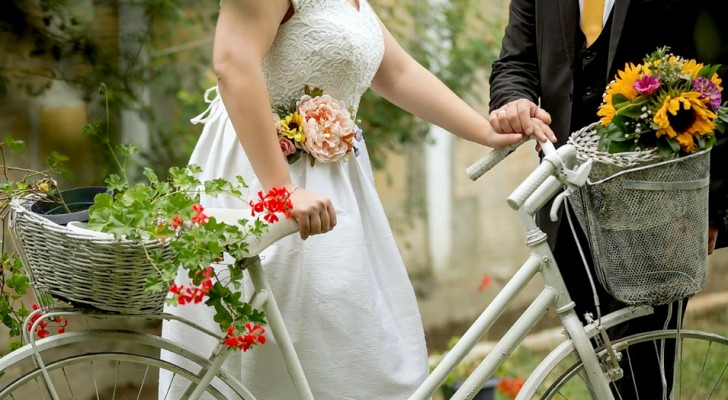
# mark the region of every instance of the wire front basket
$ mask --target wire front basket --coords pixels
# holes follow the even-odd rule
[[[147,277],[155,271],[147,258],[146,252],[161,251],[165,257],[173,257],[171,247],[160,242],[141,243],[97,236],[73,231],[64,226],[56,224],[29,210],[28,204],[14,198],[11,203],[9,227],[35,289],[41,294],[49,294],[54,298],[80,307],[89,306],[100,310],[124,313],[144,313],[161,311],[166,292],[152,293],[144,290]]]
[[[593,135],[593,125],[572,135],[570,142],[576,147],[578,158],[583,162],[587,157],[593,160],[592,172],[586,184],[571,196],[570,202],[581,226],[589,239],[594,264],[598,278],[607,291],[617,299],[629,305],[644,304],[656,305],[665,304],[689,296],[701,290],[706,280],[708,219],[709,150],[683,157],[655,162],[654,155],[645,155],[645,159],[634,158],[630,167],[615,165],[606,153],[597,154],[594,150],[594,141],[585,138]]]

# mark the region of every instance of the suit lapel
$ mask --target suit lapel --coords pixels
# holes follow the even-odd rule
[[[612,67],[613,62],[620,39],[630,2],[630,0],[615,0],[612,12],[612,24],[610,36],[607,70],[608,75]]]

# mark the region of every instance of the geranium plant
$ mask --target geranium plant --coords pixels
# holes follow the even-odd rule
[[[275,223],[280,216],[290,218],[291,205],[288,190],[275,188],[268,193],[258,193],[258,199],[249,201],[243,198],[244,181],[240,176],[233,182],[222,179],[200,182],[196,177],[201,169],[193,164],[183,168],[172,167],[169,171],[169,179],[163,181],[149,168],[144,169],[145,183],[131,184],[124,172],[127,160],[139,150],[132,146],[119,146],[114,150],[107,138],[101,138],[109,147],[122,172],[121,175],[110,175],[106,182],[113,194],[103,193],[96,196],[89,212],[89,228],[112,234],[116,237],[136,241],[141,245],[156,241],[166,242],[173,250],[173,257],[168,257],[158,250],[145,252],[154,272],[148,276],[145,289],[152,292],[168,291],[167,303],[179,306],[195,303],[203,303],[215,309],[215,320],[226,334],[224,343],[231,348],[246,351],[256,344],[265,343],[264,329],[265,317],[263,312],[254,308],[241,297],[240,287],[242,283],[244,267],[242,262],[248,255],[248,239],[258,237],[266,231],[269,223]],[[221,222],[206,214],[199,197],[203,194],[210,196],[227,195],[246,201],[251,210],[241,209],[239,222],[234,225]],[[215,264],[223,259],[224,253],[229,253],[237,262],[214,268]],[[189,279],[186,283],[174,283],[179,272],[185,273]],[[89,133],[99,135],[98,129],[90,129]],[[122,156],[117,158],[116,151]]]
[[[356,155],[357,151],[354,142],[362,140],[362,133],[356,124],[353,117],[353,110],[347,107],[345,103],[326,94],[322,90],[305,86],[303,97],[284,106],[273,106],[274,114],[274,120],[280,146],[289,163],[297,161],[303,153],[307,154],[312,166],[316,161],[325,162],[334,162],[348,157],[352,152]]]
[[[607,87],[603,102],[598,111],[601,123],[596,128],[600,137],[599,150],[613,153],[639,151],[656,148],[664,158],[668,158],[693,153],[711,148],[716,141],[715,134],[723,132],[728,121],[728,111],[721,99],[722,82],[717,73],[718,66],[705,65],[671,53],[669,47],[663,47],[644,58],[641,64],[627,64]]]

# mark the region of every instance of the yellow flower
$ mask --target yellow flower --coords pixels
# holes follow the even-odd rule
[[[607,126],[611,122],[614,117],[616,113],[616,109],[614,107],[611,102],[611,95],[607,95],[604,102],[600,106],[597,112],[597,117],[599,115],[602,126]]]
[[[631,63],[628,63],[623,70],[619,70],[615,81],[610,84],[606,92],[607,97],[610,97],[615,94],[620,94],[624,96],[629,100],[632,100],[637,97],[638,92],[633,86],[635,82],[642,74],[644,69],[643,65],[635,65]]]
[[[686,153],[692,153],[697,150],[697,146],[691,134],[686,132],[678,134],[676,138],[682,150]]]
[[[704,66],[703,64],[699,63],[692,59],[685,62],[682,66],[681,71],[689,76],[693,79],[697,77],[699,72]]]
[[[668,95],[659,109],[655,114],[653,121],[659,128],[656,134],[657,138],[665,135],[670,139],[676,139],[684,152],[691,153],[695,151],[696,147],[693,139],[694,135],[704,135],[711,134],[716,128],[714,121],[718,116],[707,106],[707,99],[697,92],[685,92],[673,97]]]
[[[303,126],[304,122],[303,119],[298,112],[293,112],[280,121],[281,133],[286,137],[293,140],[298,143],[304,142],[305,138],[305,134],[303,130]]]
[[[637,97],[638,92],[633,86],[638,78],[648,69],[643,65],[635,65],[628,62],[623,70],[618,71],[615,81],[611,82],[607,88],[602,105],[599,108],[597,114],[601,119],[601,124],[604,126],[608,125],[614,117],[616,111],[612,103],[612,97],[617,94],[621,94],[630,101]]]
[[[38,184],[38,189],[39,189],[44,192],[48,192],[49,191],[49,187],[48,183],[44,182]]]
[[[719,91],[722,91],[722,80],[716,72],[710,79],[717,87]]]

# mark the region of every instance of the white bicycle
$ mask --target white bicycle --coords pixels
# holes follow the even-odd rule
[[[622,377],[632,368],[632,348],[636,345],[653,348],[656,360],[671,359],[665,353],[675,352],[674,363],[660,368],[665,393],[670,392],[673,399],[728,399],[728,338],[722,335],[679,328],[659,330],[611,340],[606,332],[629,321],[653,313],[650,306],[629,307],[591,320],[586,326],[581,323],[546,241],[546,236],[535,223],[533,216],[549,199],[563,200],[563,190],[583,185],[590,168],[589,162],[576,167],[574,147],[567,144],[556,150],[546,142],[544,162],[508,197],[508,202],[518,213],[525,230],[530,255],[523,265],[409,399],[414,400],[430,399],[447,377],[476,345],[520,291],[539,274],[543,279],[543,289],[451,398],[456,400],[471,399],[524,339],[538,320],[553,309],[563,325],[564,338],[529,375],[516,399],[629,399],[640,382]],[[222,338],[190,322],[165,314],[113,314],[83,309],[57,308],[34,311],[28,318],[29,332],[34,332],[39,323],[60,317],[82,321],[72,323],[73,330],[40,339],[26,332],[23,346],[0,359],[0,399],[148,399],[157,397],[159,371],[168,371],[176,384],[187,384],[185,399],[211,398],[230,399],[222,393],[234,393],[237,399],[256,400],[256,396],[220,368],[229,353],[222,344]],[[274,298],[257,254],[262,248],[252,250],[245,263],[256,289],[251,300],[254,306],[264,309],[300,399],[314,399]],[[175,343],[160,337],[156,326],[160,319],[175,319],[219,340],[221,344],[210,357],[197,353],[193,343]],[[469,169],[473,180],[489,169],[513,149],[491,152],[486,159]],[[283,221],[279,227],[262,239],[269,244],[298,230],[292,222]],[[162,350],[188,359],[184,367],[164,361],[159,354]],[[101,320],[108,326],[84,329],[82,320]]]

